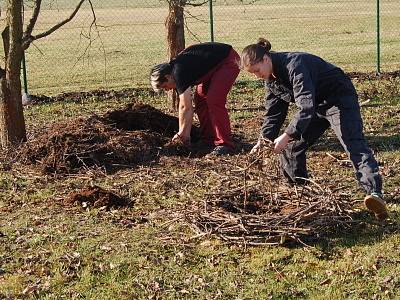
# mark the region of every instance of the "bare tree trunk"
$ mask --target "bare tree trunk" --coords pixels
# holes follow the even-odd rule
[[[167,48],[168,54],[168,58],[171,59],[175,57],[181,51],[185,48],[184,23],[184,7],[186,3],[186,0],[170,0],[169,5],[169,12],[168,16],[166,20],[167,36],[168,50]]]
[[[5,56],[5,70],[3,70],[1,78],[0,113],[0,143],[2,148],[7,148],[12,144],[16,144],[26,140],[26,134],[25,123],[23,114],[21,89],[20,68],[23,54],[22,45],[23,22],[22,21],[22,0],[7,0],[7,14],[6,21],[7,25],[2,34]]]
[[[168,16],[166,20],[167,36],[167,42],[168,50],[167,48],[168,59],[170,60],[175,57],[185,48],[184,22],[184,7],[187,0],[168,0],[169,4],[169,12]],[[177,101],[177,97],[176,92],[172,91],[168,93],[168,98],[172,100],[173,107],[176,107]]]

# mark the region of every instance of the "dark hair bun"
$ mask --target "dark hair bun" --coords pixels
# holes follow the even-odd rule
[[[272,47],[270,42],[264,38],[259,38],[257,42],[257,46],[258,45],[267,49],[265,50],[268,52],[270,51]]]

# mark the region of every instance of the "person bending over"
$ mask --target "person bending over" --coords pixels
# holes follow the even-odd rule
[[[272,52],[270,42],[260,37],[257,43],[249,45],[242,50],[241,57],[241,68],[265,80],[266,94],[265,98],[266,112],[261,131],[260,139],[250,152],[254,152],[259,149],[264,138],[274,142],[274,152],[280,154],[280,162],[283,173],[290,183],[303,183],[308,176],[306,165],[306,151],[327,129],[331,127],[351,160],[357,180],[367,194],[364,200],[366,206],[379,220],[386,219],[388,215],[386,204],[382,196],[382,182],[377,163],[372,152],[368,146],[363,133],[363,125],[357,93],[350,79],[341,69],[317,56],[308,53],[296,52]],[[290,103],[294,103],[299,108],[294,117],[281,135],[279,133],[286,117]]]
[[[150,80],[152,87],[155,91],[175,89],[179,96],[179,131],[172,140],[180,140],[184,143],[190,144],[190,135],[194,111],[198,115],[202,140],[206,144],[214,147],[213,154],[218,155],[229,154],[234,149],[228,112],[226,107],[227,97],[240,71],[238,64],[239,56],[231,45],[213,42],[190,45],[169,62],[156,65],[151,69]],[[192,97],[192,86],[196,86]]]

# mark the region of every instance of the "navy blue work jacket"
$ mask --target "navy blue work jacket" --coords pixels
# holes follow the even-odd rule
[[[270,55],[272,60],[274,79],[265,81],[266,94],[265,99],[266,112],[263,124],[261,130],[261,136],[268,139],[273,140],[277,137],[287,114],[289,103],[295,103],[298,109],[296,114],[288,126],[284,131],[294,139],[299,140],[307,128],[312,118],[318,113],[324,115],[328,109],[338,105],[342,96],[354,96],[344,98],[349,99],[354,99],[354,103],[349,103],[345,106],[358,108],[357,94],[353,85],[350,79],[341,69],[317,56],[308,53],[296,52],[271,52]]]

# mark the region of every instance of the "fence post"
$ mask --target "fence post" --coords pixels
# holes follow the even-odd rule
[[[377,0],[377,14],[376,21],[377,39],[377,75],[380,75],[381,72],[380,67],[380,0]]]
[[[22,104],[25,105],[29,103],[30,99],[28,92],[27,74],[26,67],[25,49],[24,48],[22,55],[22,60],[21,64],[23,76],[24,92],[22,96]],[[24,11],[25,13],[24,5],[22,5],[22,19],[24,23]]]
[[[213,6],[212,1],[214,0],[209,0],[209,7],[210,23],[210,28],[211,42],[214,42],[214,32],[213,15]]]
[[[25,94],[29,95],[28,94],[27,78],[26,63],[25,54],[25,50],[23,51],[22,64],[23,78],[24,86],[24,90]]]

